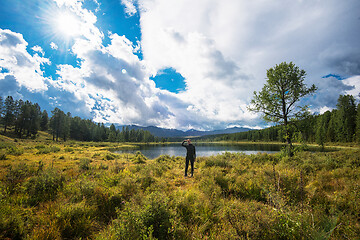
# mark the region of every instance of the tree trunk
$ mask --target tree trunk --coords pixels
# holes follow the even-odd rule
[[[288,147],[287,145],[288,151],[288,156],[291,157],[293,156],[293,148],[291,138],[291,133],[288,128],[288,121],[286,116],[284,117],[285,133],[287,143]]]

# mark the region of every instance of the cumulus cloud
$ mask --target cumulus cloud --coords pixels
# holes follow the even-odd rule
[[[5,77],[11,76],[15,79],[19,86],[24,86],[31,91],[43,91],[47,89],[47,83],[46,85],[47,78],[43,76],[42,66],[50,63],[49,59],[40,56],[36,53],[34,55],[30,55],[26,50],[28,43],[26,42],[21,34],[13,32],[10,30],[4,29],[6,30],[0,29],[0,65],[2,68],[8,70],[0,75],[0,81],[5,81]],[[42,47],[36,46],[31,49],[37,52],[43,53]]]
[[[35,46],[31,48],[34,52],[38,52],[42,54],[43,57],[45,54],[45,53],[41,47],[37,45],[38,46]]]
[[[135,0],[121,0],[121,2],[125,9],[125,11],[128,16],[133,16],[136,12],[137,14],[137,10],[135,4]]]
[[[57,64],[57,79],[47,79],[43,77],[42,66],[51,62],[44,57],[43,51],[38,45],[31,48],[35,53],[31,56],[26,50],[27,44],[22,35],[6,30],[0,31],[0,66],[6,70],[0,72],[0,85],[5,78],[12,82],[9,91],[17,86],[25,86],[30,89],[48,89],[49,96],[53,97],[61,93],[53,102],[65,106],[76,106],[77,111],[91,112],[94,121],[124,124],[155,125],[163,127],[179,128],[214,129],[229,126],[249,126],[254,127],[265,126],[260,117],[246,110],[254,91],[260,90],[266,80],[266,70],[283,61],[292,61],[307,72],[306,83],[317,85],[319,89],[316,95],[303,101],[311,106],[314,112],[322,112],[335,106],[339,94],[358,94],[360,86],[359,55],[358,40],[360,36],[357,10],[360,6],[357,0],[341,1],[330,0],[325,4],[321,1],[285,1],[268,2],[260,0],[251,1],[223,0],[181,0],[119,0],[129,17],[139,13],[141,32],[141,43],[133,43],[127,37],[114,33],[108,33],[110,44],[103,45],[104,34],[97,26],[97,16],[85,8],[82,0],[54,0],[59,9],[70,12],[76,16],[79,23],[79,33],[73,37],[71,52],[78,61],[77,65]],[[186,86],[184,91],[176,93],[158,89],[150,78],[168,68],[172,68],[183,76]],[[322,78],[330,73],[342,76],[342,80],[332,77]],[[143,60],[136,55],[141,48]],[[52,42],[49,46],[53,49],[59,48]]]
[[[57,50],[58,49],[58,45],[53,42],[51,42],[50,45],[51,49]]]
[[[181,125],[195,117],[200,125],[212,127],[218,124],[257,126],[261,124],[259,118],[247,111],[246,107],[254,91],[260,90],[266,80],[266,69],[284,61],[293,62],[308,73],[306,80],[307,85],[314,83],[320,88],[316,95],[306,101],[318,110],[321,106],[335,107],[339,93],[349,92],[355,84],[330,78],[326,79],[321,77],[332,73],[347,77],[358,75],[359,51],[358,44],[360,23],[357,10],[360,2],[353,0],[340,3],[334,0],[327,1],[326,5],[321,1],[289,1],[266,2],[262,1],[206,0],[197,1],[185,0],[181,1],[157,0],[150,1],[139,0],[142,37],[142,48],[145,61],[149,63],[154,73],[170,66],[186,78],[186,91],[176,96],[188,105],[185,109],[180,110],[176,116],[182,112],[187,119],[177,124]]]

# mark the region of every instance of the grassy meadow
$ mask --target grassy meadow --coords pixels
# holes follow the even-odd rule
[[[156,159],[147,159],[140,153],[134,154],[114,154],[111,150],[134,147],[132,144],[81,142],[70,141],[57,143],[52,141],[49,136],[41,132],[37,139],[15,139],[0,135],[0,239],[359,239],[360,233],[360,150],[356,148],[345,148],[335,152],[298,152],[291,158],[278,154],[263,154],[249,155],[228,153],[210,157],[200,157],[196,160],[194,178],[184,178],[184,158],[180,157],[161,156]]]

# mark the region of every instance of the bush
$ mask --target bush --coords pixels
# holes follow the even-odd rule
[[[29,198],[28,201],[30,205],[35,206],[42,202],[51,201],[49,200],[54,200],[57,195],[58,191],[62,188],[64,180],[63,176],[62,176],[57,172],[52,170],[48,170],[41,173],[37,176],[32,177],[25,183],[24,188]]]
[[[22,239],[26,236],[25,235],[27,229],[26,228],[29,222],[28,221],[30,220],[29,215],[26,211],[16,206],[6,205],[2,205],[1,203],[0,208],[0,239]]]
[[[230,161],[228,159],[215,157],[210,157],[205,160],[205,167],[213,167],[215,166],[225,168],[230,167]]]
[[[90,168],[90,159],[86,158],[82,158],[81,160],[80,158],[79,167],[81,170],[89,170]]]
[[[21,186],[22,183],[25,179],[26,178],[33,174],[33,170],[26,164],[25,163],[21,163],[18,165],[9,167],[6,175],[5,176],[6,185],[9,192],[10,193],[14,193],[14,192],[17,188]]]
[[[137,151],[135,155],[132,159],[133,162],[137,164],[142,164],[146,163],[147,158],[139,151]]]
[[[5,149],[11,147],[9,148],[14,147],[16,146],[12,143],[8,142],[0,142],[0,149]]]
[[[64,150],[66,152],[74,152],[74,149],[71,147],[65,147]]]
[[[109,160],[113,160],[117,157],[115,156],[117,155],[109,153],[105,155],[104,159]]]
[[[24,150],[16,147],[17,146],[9,146],[9,148],[8,146],[6,150],[7,154],[8,154],[16,156],[22,155],[24,152]]]
[[[0,160],[6,160],[7,159],[6,154],[6,152],[2,150],[0,152]]]
[[[38,154],[44,154],[53,153],[51,152],[55,153],[60,151],[60,148],[56,146],[51,146],[43,148],[38,149],[37,155]]]
[[[146,197],[141,205],[137,205],[133,203],[126,203],[124,210],[118,212],[118,219],[114,220],[113,225],[113,239],[171,239],[171,214],[168,205],[168,198],[158,193],[152,193]]]
[[[83,202],[72,204],[66,204],[61,206],[60,210],[56,216],[57,224],[60,230],[61,235],[63,239],[69,239],[86,238],[92,235],[97,228],[97,224],[94,220],[94,209],[85,204],[84,200]]]

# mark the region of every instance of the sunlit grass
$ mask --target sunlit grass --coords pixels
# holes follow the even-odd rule
[[[40,137],[34,140],[0,136],[0,151],[4,152],[5,159],[0,160],[0,238],[21,239],[128,239],[130,235],[132,239],[254,239],[356,239],[360,234],[358,215],[360,211],[360,151],[355,148],[349,148],[335,152],[297,152],[292,159],[281,154],[259,154],[251,155],[227,153],[209,157],[199,157],[195,164],[194,178],[184,178],[184,161],[182,157],[161,156],[153,160],[147,159],[139,153],[135,154],[115,154],[114,149],[137,148],[135,144],[84,142],[53,142],[47,133],[40,133]]]

